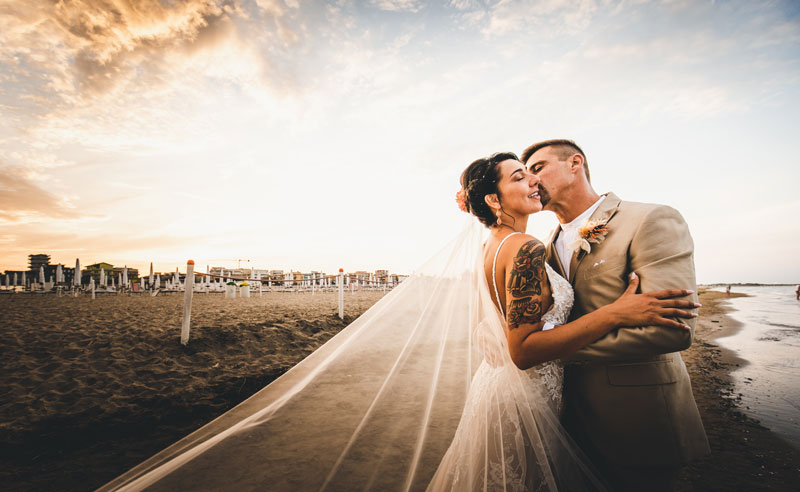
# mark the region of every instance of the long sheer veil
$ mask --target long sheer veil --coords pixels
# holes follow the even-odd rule
[[[511,362],[500,316],[491,299],[482,266],[482,244],[486,230],[471,218],[469,225],[437,254],[369,310],[299,364],[240,405],[99,489],[104,490],[422,490],[572,490],[601,486],[564,433],[543,384],[533,371],[520,371]]]

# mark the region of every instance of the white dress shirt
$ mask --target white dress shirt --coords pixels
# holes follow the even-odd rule
[[[571,258],[576,248],[569,248],[574,244],[578,238],[578,230],[583,227],[605,198],[605,195],[601,195],[599,199],[581,214],[569,223],[560,225],[561,231],[555,242],[555,248],[564,271],[569,278]]]

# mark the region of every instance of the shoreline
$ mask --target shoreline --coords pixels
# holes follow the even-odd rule
[[[681,472],[676,490],[682,492],[702,490],[769,490],[773,491],[794,490],[800,479],[800,451],[776,434],[745,413],[741,406],[741,394],[736,392],[731,373],[749,363],[734,352],[715,343],[716,339],[736,334],[745,326],[728,315],[732,309],[726,301],[730,298],[745,296],[745,294],[701,290],[699,316],[693,346],[681,353],[691,377],[694,394],[711,447],[711,455],[698,460],[685,467]]]

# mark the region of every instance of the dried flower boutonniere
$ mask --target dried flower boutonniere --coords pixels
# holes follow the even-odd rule
[[[606,221],[598,220],[590,221],[578,230],[578,239],[571,245],[572,249],[579,249],[584,250],[587,254],[591,252],[591,243],[599,244],[604,240],[608,232]]]

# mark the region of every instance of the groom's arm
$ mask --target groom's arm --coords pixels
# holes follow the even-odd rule
[[[693,242],[686,223],[680,213],[670,207],[657,206],[647,214],[631,240],[629,252],[629,266],[640,278],[640,292],[667,289],[687,289],[696,290],[695,270],[693,256]],[[675,319],[690,326],[691,330],[682,330],[658,326],[644,326],[617,329],[564,359],[569,361],[586,360],[622,360],[680,351],[689,347],[693,339],[696,319]],[[697,295],[693,294],[690,299],[697,302]]]

